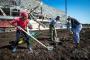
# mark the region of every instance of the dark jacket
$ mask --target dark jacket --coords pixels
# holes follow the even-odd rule
[[[72,28],[76,28],[79,24],[80,26],[80,23],[77,19],[73,18],[69,17],[71,18],[66,19],[71,21],[71,26]]]

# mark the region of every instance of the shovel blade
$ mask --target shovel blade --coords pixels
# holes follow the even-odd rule
[[[55,42],[60,42],[59,38],[55,38]]]
[[[47,46],[48,51],[49,50],[53,50],[55,48],[52,46]]]

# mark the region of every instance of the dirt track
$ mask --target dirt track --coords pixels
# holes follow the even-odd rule
[[[9,47],[9,41],[15,40],[15,32],[7,33],[0,33],[0,60],[89,60],[90,58],[90,29],[83,29],[81,33],[81,35],[80,48],[76,49],[75,50],[72,46],[74,45],[72,43],[73,41],[71,36],[73,35],[69,34],[69,32],[65,30],[58,30],[58,36],[60,39],[62,43],[63,44],[58,45],[53,51],[49,51],[36,42],[33,43],[33,47],[34,53],[30,54],[26,52],[28,52],[28,49],[27,49],[25,44],[18,47],[17,51],[16,53],[12,53]],[[48,41],[48,38],[46,40],[47,35],[48,36],[47,31],[42,31],[42,32],[39,37],[39,40],[43,43],[47,45],[49,45],[47,44],[51,41]]]

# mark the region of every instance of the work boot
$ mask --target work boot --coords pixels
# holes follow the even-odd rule
[[[74,48],[80,48],[80,44],[78,43],[76,44],[74,44]]]
[[[16,52],[16,48],[15,46],[12,50],[13,54],[14,53]]]
[[[77,47],[80,48],[80,44],[78,43],[77,42]]]
[[[33,50],[30,46],[29,49],[28,53],[33,53]]]

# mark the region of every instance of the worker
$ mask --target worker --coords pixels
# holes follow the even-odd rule
[[[80,39],[80,32],[82,28],[82,24],[76,19],[69,16],[68,15],[67,21],[71,24],[68,24],[72,26],[69,26],[70,29],[73,34],[74,46],[75,48],[79,47]]]
[[[21,11],[20,12],[20,17],[13,18],[15,19],[14,20],[10,22],[13,26],[17,27],[16,30],[16,37],[15,44],[13,44],[12,52],[16,52],[16,50],[19,40],[21,34],[23,34],[25,38],[25,42],[27,43],[27,46],[30,52],[33,52],[32,47],[32,46],[29,42],[30,38],[24,31],[18,28],[19,27],[23,28],[26,32],[28,27],[29,28],[32,29],[32,26],[29,19],[28,20],[28,15],[27,11],[23,10]]]
[[[58,16],[54,19],[51,19],[50,17],[49,26],[49,30],[50,36],[50,40],[53,41],[55,40],[56,30],[55,31],[56,23],[59,19],[60,21],[60,16]]]

